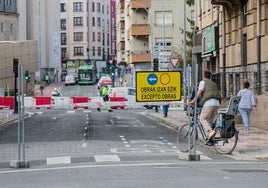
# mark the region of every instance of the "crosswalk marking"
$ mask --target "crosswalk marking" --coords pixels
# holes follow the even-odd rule
[[[47,165],[51,165],[62,164],[70,164],[71,162],[71,157],[67,156],[68,157],[55,157],[47,158],[47,162],[46,160]]]
[[[119,155],[95,155],[94,157],[96,162],[113,162],[118,161],[119,163],[120,159],[118,156]]]

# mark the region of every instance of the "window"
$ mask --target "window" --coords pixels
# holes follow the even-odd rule
[[[161,25],[165,24],[165,26],[171,26],[172,24],[173,19],[173,15],[171,11],[165,11],[163,16],[163,12],[161,11],[156,11],[155,14],[155,21],[157,26],[163,26]]]
[[[95,2],[92,2],[92,12],[95,12]]]
[[[74,32],[74,41],[83,41],[83,32]]]
[[[99,16],[97,19],[97,26],[100,27],[101,27],[101,18]]]
[[[94,46],[93,45],[92,53],[94,57],[96,54],[95,50],[96,52],[96,50]]]
[[[67,48],[61,48],[61,58],[64,59],[67,57]]]
[[[66,12],[66,3],[61,3],[60,6],[60,11],[62,12]]]
[[[95,17],[92,17],[92,26],[95,26]]]
[[[231,74],[229,74],[229,96],[232,96],[234,93],[233,80],[233,75]]]
[[[97,34],[97,41],[100,42],[101,42],[101,33],[99,31]]]
[[[101,7],[100,3],[97,3],[97,12],[100,12],[101,11]]]
[[[268,91],[268,71],[265,71],[265,83],[264,81],[265,85],[265,91]]]
[[[65,33],[61,33],[61,45],[66,45],[67,43],[67,34]]]
[[[95,43],[96,39],[95,32],[93,32],[92,35],[92,41],[94,41]]]
[[[82,2],[74,2],[73,5],[73,12],[82,12],[83,11]]]
[[[104,15],[104,5],[102,5],[102,12]]]
[[[61,21],[61,30],[64,31],[66,30],[66,21],[67,20],[63,19]]]
[[[235,75],[235,85],[236,89],[235,93],[238,93],[240,89],[240,75],[241,74],[237,73]]]
[[[10,24],[10,34],[14,34],[14,24]]]
[[[81,17],[75,17],[74,16],[73,21],[74,26],[82,26],[83,24],[83,18]]]
[[[101,47],[98,47],[98,53],[97,51],[99,57],[100,55],[101,57]]]
[[[74,56],[83,56],[83,47],[74,47]]]
[[[3,32],[4,32],[4,23],[1,23],[1,26],[0,31]]]

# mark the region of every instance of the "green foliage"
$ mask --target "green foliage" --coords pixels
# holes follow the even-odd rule
[[[189,6],[193,6],[195,3],[195,1],[193,0],[186,0],[186,4]]]

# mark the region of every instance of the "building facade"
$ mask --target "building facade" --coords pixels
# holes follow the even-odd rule
[[[200,41],[195,43],[202,46],[197,54],[199,58],[197,62],[199,63],[200,69],[210,69],[215,75],[218,74],[218,83],[221,87],[222,92],[224,97],[228,98],[233,95],[236,95],[238,91],[242,88],[244,81],[248,80],[251,84],[251,88],[253,88],[256,94],[263,94],[268,92],[268,51],[266,45],[268,41],[268,0],[241,0],[231,1],[215,0],[211,1],[205,0],[198,0],[195,5],[196,7],[196,25],[197,31],[196,38]]]
[[[135,86],[135,71],[148,71],[153,70],[153,60],[158,58],[158,70],[162,70],[164,71],[173,69],[169,58],[174,58],[181,59],[183,52],[183,34],[180,30],[184,28],[184,16],[190,17],[191,19],[191,10],[188,8],[185,15],[184,14],[184,1],[170,0],[117,0],[117,61],[119,65],[121,65],[123,72],[119,75],[128,81],[128,85]],[[187,23],[187,29],[189,29],[189,25]]]
[[[61,20],[61,51],[62,69],[67,68],[69,72],[72,68],[76,69],[78,65],[85,64],[96,64],[102,62],[108,63],[115,55],[115,31],[113,26],[115,21],[115,17],[114,13],[115,5],[114,0],[60,0]]]
[[[246,80],[250,82],[250,87],[256,95],[257,107],[257,111],[253,112],[250,120],[252,124],[258,127],[265,127],[268,122],[267,112],[268,74],[268,51],[267,47],[268,41],[268,0],[198,0],[195,1],[196,15],[196,30],[194,46],[194,64],[197,63],[199,68],[199,81],[202,77],[201,72],[205,69],[211,70],[214,74],[214,78],[220,87],[223,98],[229,98],[237,94],[240,89],[243,88],[243,84]]]
[[[27,70],[31,79],[28,85],[28,92],[32,93],[34,88],[35,72],[39,71],[38,52],[38,44],[36,40],[26,40],[27,27],[26,26],[26,1],[24,0],[16,1],[18,0],[13,0],[5,1],[1,0],[0,3],[0,88],[7,90],[14,89],[14,80],[15,76],[13,72],[13,63],[14,59],[18,59],[19,65],[22,65],[25,71]]]

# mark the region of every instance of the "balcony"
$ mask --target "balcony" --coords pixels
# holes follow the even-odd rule
[[[239,5],[240,1],[241,0],[211,0],[211,4],[214,5],[221,5],[225,7],[232,8],[238,5]]]
[[[132,24],[130,30],[131,37],[132,36],[136,36],[134,37],[141,36],[149,36],[151,31],[150,30],[150,25],[148,24]]]
[[[140,63],[149,62],[147,63],[151,62],[151,56],[150,51],[143,50],[141,51],[132,51],[130,55],[129,62],[132,63]]]
[[[131,0],[130,3],[130,8],[133,9],[150,9],[151,7],[151,0]]]

